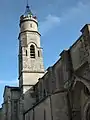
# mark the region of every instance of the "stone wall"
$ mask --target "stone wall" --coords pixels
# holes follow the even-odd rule
[[[28,109],[32,107],[35,102],[35,96],[33,94],[34,90],[33,92],[33,87],[27,91],[24,95],[24,112],[28,110]]]
[[[37,105],[34,109],[34,115],[35,115],[34,119],[37,120],[37,119],[40,120],[46,120],[44,119],[49,120],[51,120],[51,115],[50,102],[50,98],[48,98],[42,102],[39,102],[41,103]]]
[[[2,120],[2,108],[0,108],[0,120]]]
[[[40,102],[35,105],[34,104],[34,108],[33,106],[30,110],[27,110],[29,111],[24,114],[25,116],[24,115],[25,119],[25,120],[29,120],[27,119],[34,120],[51,120],[51,111],[50,102],[50,98],[49,97],[43,100],[40,101],[42,102]]]
[[[40,102],[35,105],[23,115],[25,115],[25,120],[30,120],[28,119],[33,120],[62,120],[63,117],[63,120],[69,120],[68,105],[67,97],[67,93],[65,92],[58,92],[60,93],[56,93],[50,96],[46,97],[46,99],[42,99]]]
[[[67,93],[63,92],[61,92],[56,94],[55,94],[51,96],[52,104],[51,102],[52,106],[52,110],[53,120],[62,120],[63,117],[63,120],[69,120],[69,116],[68,105],[67,97]]]

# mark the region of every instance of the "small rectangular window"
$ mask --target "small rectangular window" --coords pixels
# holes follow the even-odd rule
[[[27,49],[26,51],[26,57],[27,55]]]
[[[30,24],[30,27],[32,27],[32,24]]]
[[[38,57],[40,57],[40,51],[38,51]]]

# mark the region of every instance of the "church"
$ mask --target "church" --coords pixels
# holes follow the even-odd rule
[[[18,77],[19,83],[19,87],[17,87],[5,86],[4,92],[3,95],[3,101],[2,108],[0,108],[0,120],[90,120],[90,24],[87,24],[80,30],[82,34],[81,35],[72,46],[68,47],[70,48],[66,50],[64,50],[60,53],[60,57],[56,63],[45,70],[44,68],[43,59],[43,50],[40,44],[40,36],[41,36],[38,30],[38,22],[37,17],[33,15],[28,5],[27,4],[25,13],[20,17],[20,31],[18,39],[19,39],[19,44],[18,65],[19,72]]]

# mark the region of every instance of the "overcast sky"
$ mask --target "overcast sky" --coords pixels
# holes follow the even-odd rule
[[[64,49],[68,49],[76,40],[80,35],[80,30],[85,24],[90,23],[90,0],[36,0],[29,0],[29,4],[32,11],[37,17],[39,22],[39,30],[42,36],[41,37],[41,44],[43,48],[44,63],[45,67],[46,68],[52,65],[58,60],[60,52]],[[2,103],[2,96],[5,84],[6,85],[17,85],[18,77],[18,44],[19,24],[19,20],[20,16],[24,13],[26,4],[26,0],[0,0],[0,103]]]

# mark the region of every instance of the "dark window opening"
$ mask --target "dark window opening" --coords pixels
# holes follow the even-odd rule
[[[43,93],[44,97],[46,97],[46,92],[44,88],[44,95]]]
[[[30,27],[32,27],[32,24],[30,24]]]
[[[31,58],[35,58],[35,49],[34,45],[31,45],[30,48],[30,56]]]
[[[46,120],[46,110],[44,108],[44,120]]]
[[[40,57],[40,51],[38,51],[38,57]]]
[[[27,55],[27,49],[26,51],[26,57]]]
[[[85,94],[89,96],[90,94],[89,89],[85,86],[84,85],[84,90]]]

